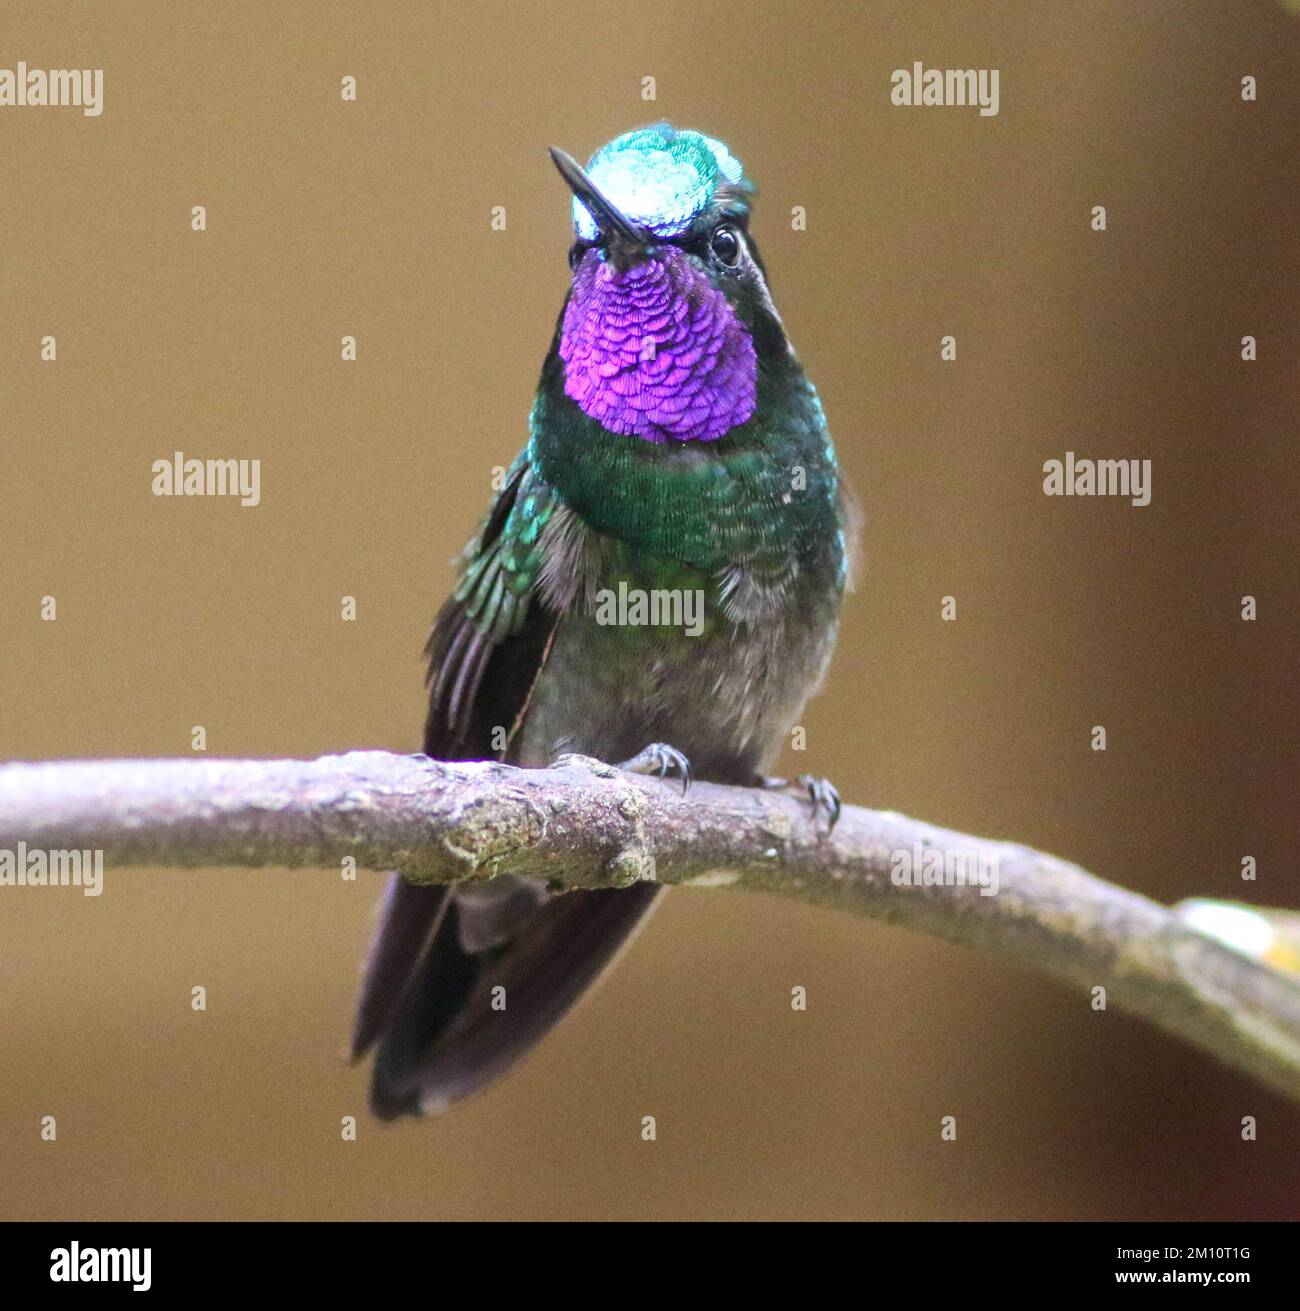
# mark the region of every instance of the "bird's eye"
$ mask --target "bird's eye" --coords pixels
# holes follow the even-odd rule
[[[710,240],[710,246],[713,254],[725,267],[734,268],[739,263],[741,251],[740,240],[734,228],[728,225],[722,225],[714,230]]]

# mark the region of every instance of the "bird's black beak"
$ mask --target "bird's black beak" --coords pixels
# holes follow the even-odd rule
[[[652,238],[652,234],[631,220],[600,191],[573,158],[561,149],[552,146],[549,153],[562,177],[575,196],[587,209],[603,235],[612,255],[618,258],[618,263],[630,262],[643,255]]]

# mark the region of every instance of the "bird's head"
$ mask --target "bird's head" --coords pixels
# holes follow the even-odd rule
[[[724,143],[699,133],[660,124],[623,134],[597,151],[584,170],[565,152],[553,148],[552,157],[573,194],[574,243],[569,256],[574,280],[560,323],[558,353],[564,369],[564,393],[607,430],[657,443],[717,440],[750,418],[756,406],[758,372],[766,357],[789,354],[781,324],[768,292],[763,267],[747,228],[754,187]]]

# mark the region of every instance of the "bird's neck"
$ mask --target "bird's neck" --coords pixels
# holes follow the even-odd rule
[[[587,526],[652,553],[672,556],[706,569],[723,567],[735,557],[739,542],[798,530],[791,521],[803,499],[788,494],[799,469],[811,470],[812,478],[834,477],[833,461],[817,397],[793,354],[759,371],[756,404],[751,416],[714,442],[652,442],[607,430],[565,393],[562,364],[554,348],[544,369],[532,415],[531,458],[537,471]]]

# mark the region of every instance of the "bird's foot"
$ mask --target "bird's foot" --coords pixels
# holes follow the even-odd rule
[[[792,782],[782,778],[759,776],[755,785],[766,790],[781,791],[807,797],[811,804],[814,825],[823,814],[826,821],[825,833],[829,836],[840,817],[842,804],[838,791],[829,780],[804,773]]]
[[[672,772],[681,778],[683,796],[691,784],[692,774],[688,758],[680,751],[665,743],[652,743],[645,747],[636,755],[618,766],[623,771],[644,775],[656,775],[662,780]]]

